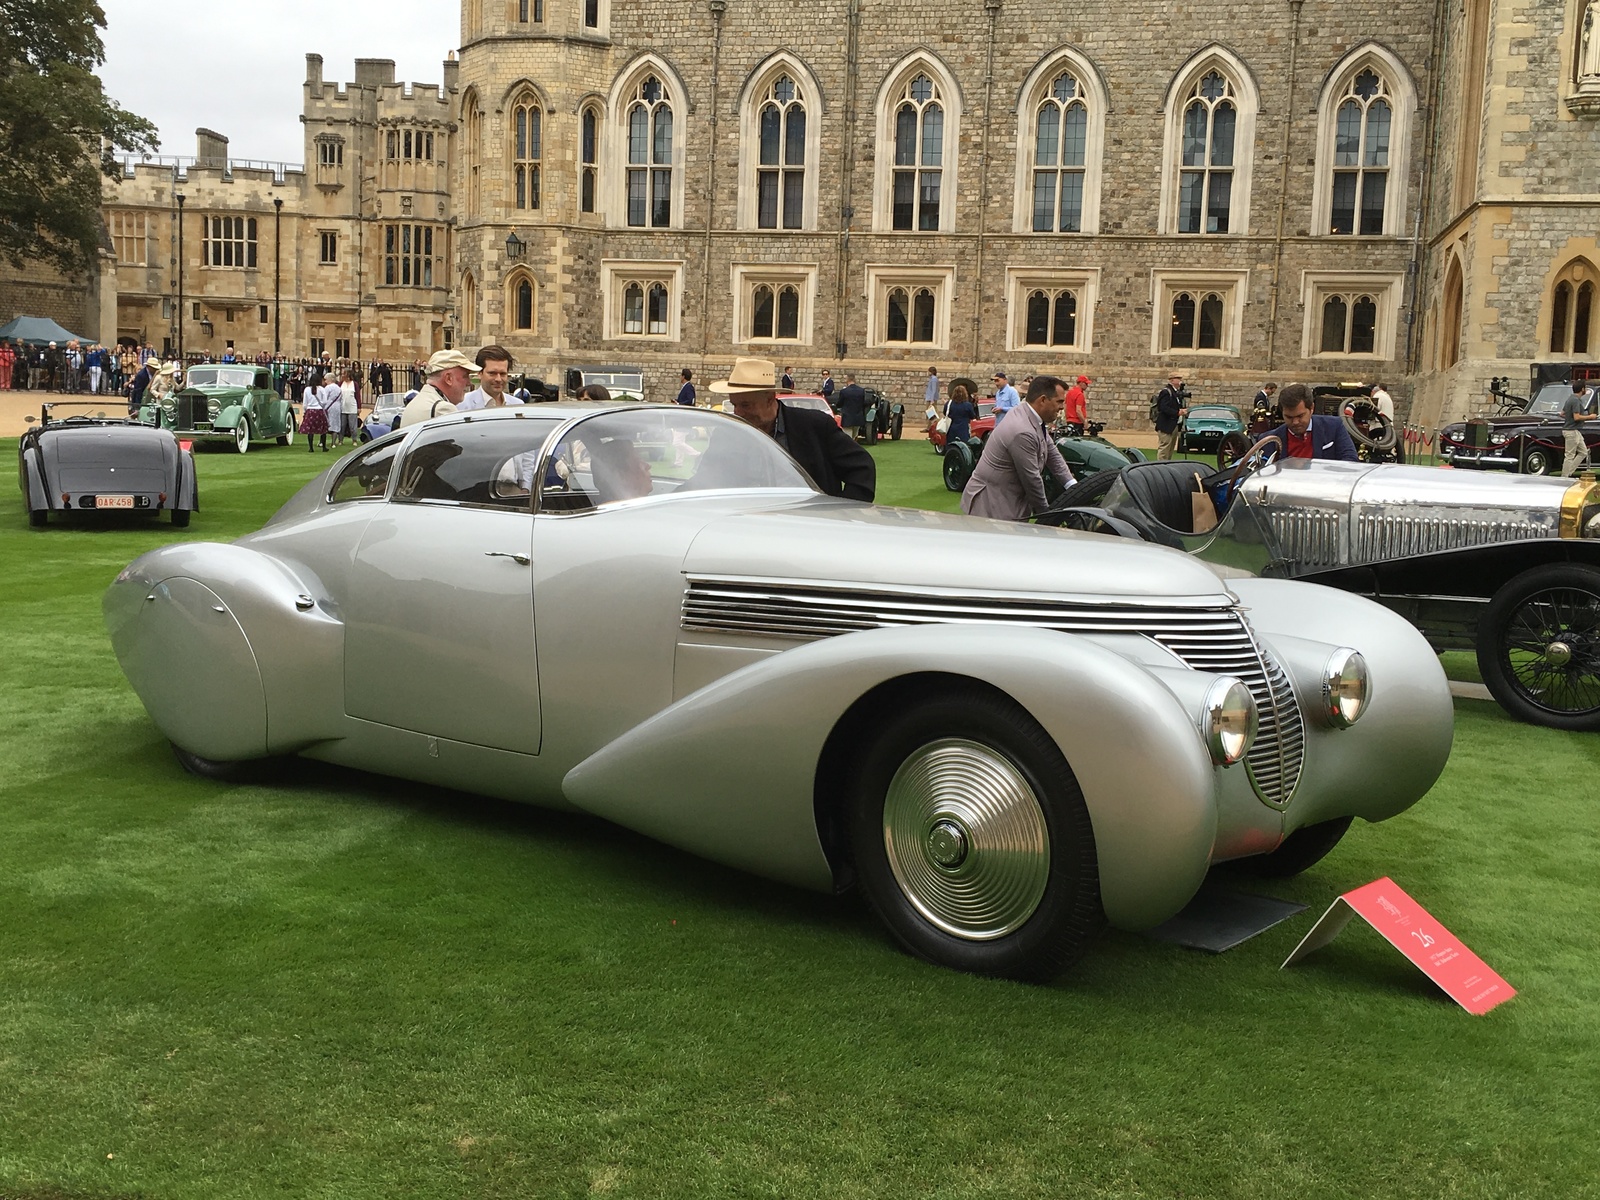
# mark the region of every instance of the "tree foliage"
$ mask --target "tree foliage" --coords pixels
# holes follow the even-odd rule
[[[46,260],[69,272],[81,271],[92,262],[102,239],[101,176],[117,172],[113,150],[154,150],[157,132],[151,123],[130,113],[106,96],[95,70],[105,61],[101,32],[107,25],[102,8],[91,0],[0,0],[0,253],[19,265],[29,260]]]

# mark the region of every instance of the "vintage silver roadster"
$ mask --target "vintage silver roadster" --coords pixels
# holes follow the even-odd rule
[[[1182,549],[1205,560],[1255,574],[1321,583],[1370,598],[1409,619],[1438,650],[1474,649],[1484,682],[1505,710],[1525,721],[1571,730],[1600,730],[1600,485],[1588,480],[1492,475],[1421,467],[1291,459],[1268,463],[1260,446],[1231,469],[1218,471],[1187,462],[1144,464],[1088,480],[1063,498],[1061,509],[1040,519],[1048,524],[1129,536]]]
[[[176,527],[186,527],[199,505],[194,458],[169,431],[154,429],[121,415],[108,416],[97,401],[59,400],[43,404],[37,425],[31,415],[18,446],[19,483],[31,527],[46,528],[51,514],[78,519],[113,516],[168,516]],[[57,410],[94,409],[65,416]]]
[[[1057,973],[1102,925],[1147,929],[1181,910],[1215,861],[1251,858],[1265,871],[1292,873],[1321,858],[1356,817],[1382,821],[1418,801],[1443,769],[1452,739],[1452,706],[1437,658],[1409,623],[1362,598],[1284,580],[1224,579],[1208,565],[1164,548],[966,517],[868,506],[821,496],[775,442],[735,419],[701,409],[558,404],[444,417],[383,438],[336,463],[288,502],[263,529],[232,544],[171,545],[136,559],[105,594],[105,618],[121,668],[185,767],[214,777],[266,756],[298,755],[554,808],[579,808],[718,862],[820,891],[860,886],[897,940],[921,957],[962,969],[1032,979]]]

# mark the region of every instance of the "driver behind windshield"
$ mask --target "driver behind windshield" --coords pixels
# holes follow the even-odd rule
[[[591,465],[596,490],[601,504],[638,498],[652,494],[653,482],[648,465],[632,441],[625,438],[612,438],[601,442],[593,448]]]
[[[1284,458],[1294,458],[1357,461],[1357,453],[1354,443],[1339,416],[1316,415],[1310,386],[1302,383],[1291,383],[1282,388],[1278,398],[1284,422],[1264,436],[1278,438],[1284,449]]]

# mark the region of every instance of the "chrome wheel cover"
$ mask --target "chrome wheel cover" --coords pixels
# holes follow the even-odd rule
[[[907,900],[935,927],[953,936],[977,941],[994,940],[1016,931],[1033,915],[1043,898],[1050,872],[1050,838],[1042,807],[1031,785],[1014,763],[993,748],[973,741],[952,738],[921,745],[904,760],[888,786],[883,812],[883,835],[890,869]]]

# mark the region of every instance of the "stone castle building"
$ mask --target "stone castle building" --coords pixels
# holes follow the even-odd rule
[[[118,259],[118,332],[162,341],[184,320],[185,347],[408,360],[446,344],[506,343],[533,374],[584,361],[639,363],[655,397],[669,397],[682,366],[713,377],[738,353],[777,358],[807,387],[826,366],[915,399],[930,366],[987,380],[992,371],[1088,373],[1097,410],[1135,423],[1168,370],[1185,371],[1200,398],[1245,400],[1263,379],[1384,380],[1431,421],[1474,405],[1491,374],[1523,375],[1533,359],[1596,356],[1595,235],[1600,225],[1600,45],[1595,0],[1528,0],[1524,8],[1431,0],[1268,0],[1198,11],[1152,0],[1063,5],[1037,0],[812,0],[463,0],[460,48],[438,86],[397,84],[390,62],[359,60],[351,84],[325,83],[320,56],[307,57],[304,169],[238,163],[205,131],[194,163],[136,165],[105,197]],[[184,192],[184,307],[177,308],[177,192]]]

